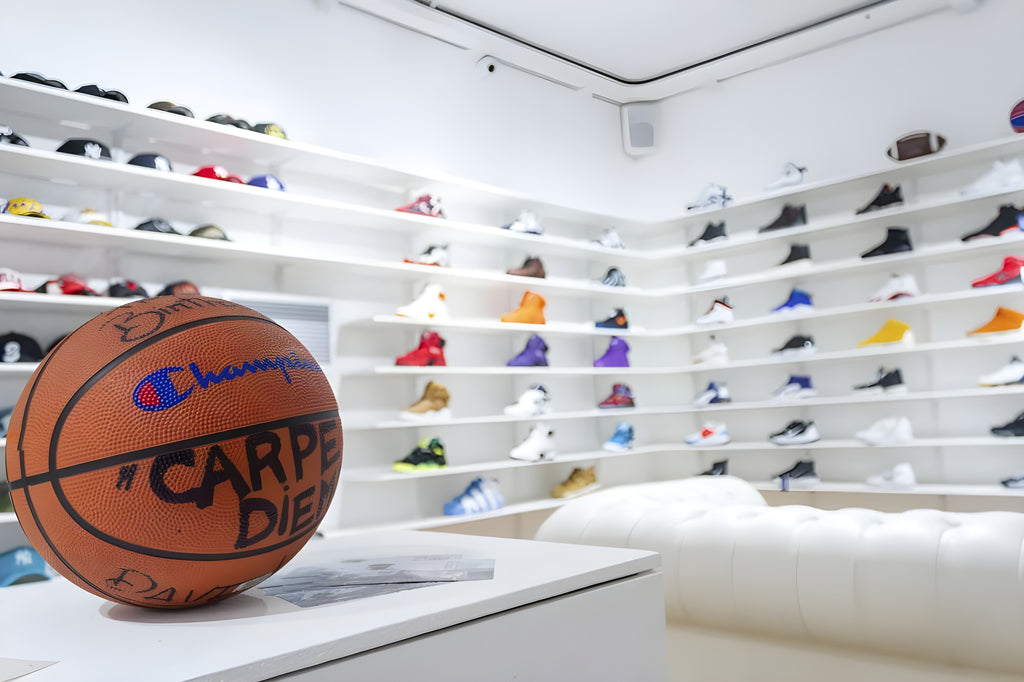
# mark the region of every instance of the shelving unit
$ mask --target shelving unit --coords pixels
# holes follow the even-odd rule
[[[85,192],[102,198],[116,228],[0,215],[0,240],[28,257],[51,245],[83,255],[84,276],[101,282],[129,270],[209,274],[213,290],[323,297],[331,301],[332,356],[326,366],[342,403],[347,463],[339,510],[328,522],[332,531],[401,527],[431,528],[466,522],[465,518],[437,517],[437,510],[475,476],[500,476],[508,505],[482,519],[546,511],[561,504],[546,495],[576,465],[598,464],[602,485],[695,474],[719,451],[731,457],[733,471],[754,481],[800,454],[814,454],[842,480],[855,481],[900,455],[922,466],[921,494],[1016,497],[993,484],[1024,469],[1013,457],[1017,441],[987,436],[989,424],[971,425],[945,405],[969,400],[997,423],[1024,407],[1024,387],[976,388],[968,376],[999,365],[1024,342],[1021,334],[981,340],[964,336],[998,305],[1024,304],[1022,285],[972,290],[964,270],[1024,248],[1019,237],[959,243],[958,235],[987,221],[998,203],[1020,200],[1024,187],[964,198],[945,174],[981,173],[992,160],[1024,153],[1024,138],[1017,136],[739,201],[723,209],[646,223],[548,204],[425,169],[398,168],[327,149],[0,78],[0,120],[31,121],[30,140],[94,135],[114,145],[117,160],[143,147],[168,154],[178,172],[167,173],[51,152],[47,147],[0,147],[0,174],[19,180],[46,206],[73,206]],[[0,293],[0,310],[18,320],[87,317],[124,302],[119,299]],[[197,222],[203,211],[234,218],[227,242],[135,231],[148,201],[180,222]],[[869,448],[851,438],[888,406],[913,411],[917,440],[896,448]],[[395,419],[428,377],[451,382],[456,417],[426,424]],[[444,367],[397,367],[390,363],[427,328],[440,330],[464,349]],[[389,470],[417,439],[441,431],[449,448],[449,468],[414,476]],[[911,363],[911,391],[903,395],[854,396],[847,391],[882,361]],[[556,423],[561,456],[539,465],[508,460],[506,453],[537,421]],[[890,270],[927,267],[938,272],[919,297],[883,303],[864,302]],[[388,314],[432,280],[452,290],[450,320],[421,321]],[[540,417],[506,417],[500,413],[530,381],[541,380],[561,392],[566,408]],[[290,189],[284,193],[193,177],[186,173],[206,162],[279,175]],[[535,368],[504,367],[531,332],[553,337],[576,362]],[[774,446],[764,438],[779,426],[780,412],[825,420],[827,439],[805,446]],[[474,199],[461,216],[444,220],[393,211],[423,189]],[[836,198],[862,192],[866,201],[881,182],[907,183],[905,206],[858,216]],[[738,396],[768,396],[787,372],[813,372],[823,377],[822,397],[784,403]],[[907,223],[916,231],[915,251],[874,259],[856,258],[888,226]],[[721,448],[689,448],[682,441],[704,418],[736,418],[735,441]],[[529,288],[550,298],[548,325],[505,324],[497,320]],[[917,344],[853,348],[890,316],[910,316]],[[766,315],[785,288],[798,285],[816,293],[816,310],[798,317]],[[692,324],[712,297],[721,293],[744,298],[735,323],[712,326]],[[594,368],[589,364],[612,335],[630,338],[632,368]],[[401,262],[428,243],[452,243],[460,252],[455,267],[442,268]],[[637,423],[639,445],[627,454],[601,451],[612,419]],[[728,378],[737,398],[734,403],[698,408],[691,403],[707,378]],[[759,234],[784,202],[810,204],[808,225]],[[597,410],[613,379],[635,382],[639,408]],[[0,405],[12,403],[35,365],[0,365]],[[526,206],[538,212],[549,231],[543,236],[517,234],[497,228]],[[812,356],[779,358],[769,352],[795,332],[815,335],[821,350]],[[503,272],[524,253],[554,260],[547,279],[516,277]],[[733,360],[722,365],[690,364],[709,334],[726,339]],[[803,267],[775,267],[774,251],[796,241],[812,243],[813,263]],[[730,221],[728,240],[693,249],[685,236],[720,218]],[[711,258],[734,261],[733,275],[708,283],[694,284],[698,266]],[[620,331],[594,328],[599,309],[628,307],[631,327]],[[597,228],[616,225],[630,248],[616,251],[591,243]],[[815,495],[882,494],[859,483],[828,482]],[[627,287],[603,287],[599,274],[610,264],[629,270]],[[957,452],[972,448],[982,470],[964,479]]]

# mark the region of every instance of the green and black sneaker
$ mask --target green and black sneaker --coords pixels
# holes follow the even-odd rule
[[[397,472],[411,472],[446,468],[444,446],[438,438],[423,438],[411,452],[404,459],[394,462],[393,469]]]

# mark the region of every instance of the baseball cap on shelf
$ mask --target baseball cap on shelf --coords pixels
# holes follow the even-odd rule
[[[127,104],[129,99],[120,90],[107,90],[95,84],[89,84],[81,86],[75,90],[75,92],[112,100]]]
[[[0,409],[0,438],[4,438],[6,437],[9,426],[10,419],[14,408],[13,406]]]
[[[108,147],[102,143],[96,140],[85,138],[72,138],[65,141],[56,151],[58,152],[81,156],[96,160],[112,160],[112,156]]]
[[[187,107],[168,101],[159,101],[149,104],[147,108],[158,110],[193,118],[195,117],[193,112]]]
[[[253,126],[252,131],[276,137],[282,139],[288,139],[283,129],[274,123],[258,123]]]
[[[43,357],[43,352],[37,341],[27,335],[12,331],[0,336],[0,362],[7,363],[30,362],[40,362]]]
[[[183,280],[167,284],[156,296],[161,296],[172,295],[176,296],[196,294],[200,294],[199,290],[193,283]]]
[[[67,86],[61,81],[54,79],[49,79],[44,76],[37,73],[21,72],[11,76],[11,78],[25,81],[41,85],[67,90]]]
[[[85,279],[75,274],[68,273],[60,275],[57,279],[48,280],[35,289],[36,293],[44,293],[58,295],[75,295],[98,296],[98,292],[89,287]]]
[[[252,130],[252,126],[244,119],[235,118],[227,114],[217,114],[206,119],[208,122],[212,122],[224,125],[230,125],[245,130]]]
[[[189,236],[199,237],[211,239],[216,239],[230,241],[229,239],[222,229],[215,225],[211,224],[206,224],[194,228],[189,234]]]
[[[140,285],[136,281],[120,279],[112,281],[108,288],[107,296],[127,298],[134,297],[149,298],[148,292]]]
[[[0,145],[6,144],[29,147],[29,145],[25,139],[18,135],[8,126],[4,125],[0,125]]]
[[[194,176],[232,182],[241,184],[245,184],[242,178],[234,174],[229,173],[224,167],[217,165],[209,165],[198,168],[193,174]]]
[[[165,157],[161,155],[153,153],[144,153],[133,156],[127,163],[133,165],[144,167],[160,171],[172,172],[172,167],[170,161]]]
[[[6,204],[1,212],[7,214],[28,217],[33,217],[49,219],[49,216],[44,213],[42,204],[35,200],[27,197],[17,197],[9,200]]]
[[[39,553],[30,546],[24,545],[9,550],[0,554],[0,588],[16,585],[48,580],[57,574],[49,565],[47,565]]]
[[[29,290],[23,288],[23,282],[21,274],[14,270],[9,268],[0,268],[0,292],[28,292]]]
[[[86,224],[112,227],[112,223],[109,220],[108,216],[92,208],[85,208],[80,211],[69,214],[64,218],[64,222],[72,222],[82,224]]]
[[[266,174],[255,176],[249,180],[248,184],[252,186],[261,187],[274,190],[281,191],[285,190],[283,183],[273,175]]]
[[[157,217],[158,218],[152,218],[136,226],[135,230],[139,230],[169,234],[180,234],[169,222],[161,218]]]

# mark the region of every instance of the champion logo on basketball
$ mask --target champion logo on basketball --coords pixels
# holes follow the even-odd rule
[[[217,371],[203,371],[196,362],[189,363],[185,376],[191,376],[194,381],[180,391],[170,376],[186,372],[185,368],[178,366],[164,367],[148,374],[137,384],[133,392],[133,403],[141,410],[155,412],[166,410],[178,405],[191,396],[196,388],[203,390],[250,375],[272,372],[280,372],[287,384],[292,384],[292,378],[289,372],[302,371],[314,371],[322,374],[322,369],[314,360],[301,358],[293,351],[286,356],[266,357],[245,361],[238,365],[228,365]]]

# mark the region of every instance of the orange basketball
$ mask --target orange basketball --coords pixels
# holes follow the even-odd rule
[[[9,423],[6,460],[15,512],[30,541],[50,565],[75,584],[107,599],[127,604],[179,609],[223,599],[259,583],[287,563],[315,532],[337,488],[342,458],[342,430],[335,397],[321,368],[302,344],[283,328],[253,310],[228,301],[187,294],[135,301],[101,314],[70,334],[42,360],[19,399]]]

